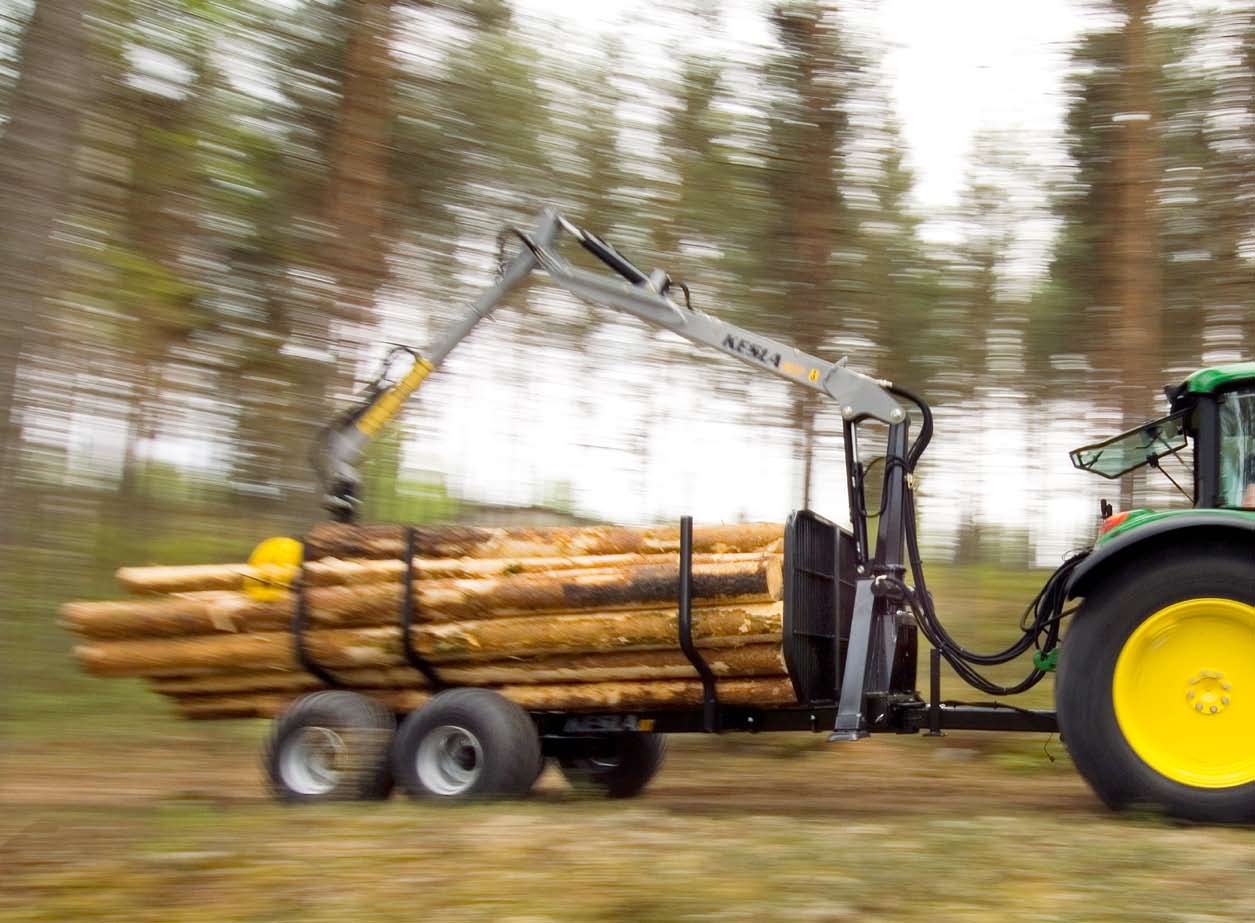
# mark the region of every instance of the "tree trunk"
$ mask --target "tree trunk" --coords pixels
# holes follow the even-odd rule
[[[73,177],[80,113],[87,90],[85,0],[41,0],[36,4],[22,40],[18,64],[19,75],[8,122],[0,136],[0,289],[0,548],[8,542],[14,507],[13,480],[21,437],[16,418],[16,384],[24,346],[41,313],[53,250],[53,230],[66,204]]]
[[[794,417],[802,465],[801,478],[801,509],[810,509],[813,477],[815,430],[815,403],[807,394],[800,394],[794,398]]]
[[[336,274],[338,286],[338,316],[361,322],[372,317],[375,291],[385,276],[389,245],[385,232],[385,213],[390,196],[389,169],[391,133],[393,64],[391,48],[396,23],[392,0],[346,0],[343,6],[348,37],[332,155],[326,214],[334,236],[327,254],[327,263]]]
[[[1117,259],[1119,317],[1116,338],[1124,376],[1119,386],[1126,429],[1145,421],[1158,397],[1161,381],[1159,229],[1155,204],[1160,170],[1157,136],[1159,129],[1154,94],[1157,68],[1150,42],[1150,0],[1125,0],[1124,64],[1123,139],[1118,151],[1119,198]],[[1122,478],[1122,508],[1129,509],[1135,504],[1133,476]]]

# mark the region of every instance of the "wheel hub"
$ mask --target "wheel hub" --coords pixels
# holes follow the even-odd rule
[[[1142,621],[1127,638],[1118,656],[1113,676],[1112,699],[1117,724],[1129,746],[1146,765],[1167,779],[1192,787],[1217,789],[1255,783],[1255,711],[1236,697],[1235,692],[1255,685],[1255,606],[1223,597],[1198,597],[1167,605]]]
[[[335,788],[340,779],[340,765],[346,750],[344,740],[334,729],[317,726],[307,726],[292,734],[281,749],[279,760],[279,774],[289,788],[302,795],[313,796],[327,794]]]
[[[444,725],[431,730],[420,744],[416,756],[417,776],[427,790],[439,796],[458,796],[470,791],[479,779],[483,768],[483,750],[479,739],[469,730],[461,726]]]
[[[1224,711],[1231,703],[1232,685],[1225,679],[1222,671],[1214,670],[1202,670],[1189,680],[1186,695],[1187,702],[1196,714],[1206,717],[1214,716]]]

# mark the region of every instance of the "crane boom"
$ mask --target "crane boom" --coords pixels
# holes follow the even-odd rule
[[[443,332],[424,355],[404,349],[414,360],[409,370],[394,383],[374,385],[360,405],[336,420],[324,433],[318,466],[326,494],[326,504],[335,518],[347,521],[354,517],[360,478],[356,468],[369,442],[462,340],[514,290],[538,269],[576,297],[635,316],[643,321],[822,394],[837,402],[844,420],[851,423],[870,417],[891,425],[905,421],[905,412],[889,391],[890,384],[846,368],[843,360],[833,363],[672,300],[668,293],[674,284],[664,271],[645,274],[602,239],[569,223],[555,208],[543,210],[530,234],[511,229],[526,246],[505,265],[498,280]],[[559,255],[555,247],[560,230],[568,233],[623,278],[617,279],[573,266]]]

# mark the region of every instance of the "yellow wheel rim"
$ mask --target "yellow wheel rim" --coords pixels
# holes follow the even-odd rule
[[[1231,599],[1195,598],[1170,605],[1152,614],[1128,638],[1118,657],[1113,679],[1113,702],[1117,722],[1130,746],[1151,768],[1175,782],[1202,788],[1226,788],[1255,781],[1255,607]]]
[[[283,598],[288,592],[291,584],[298,574],[302,563],[303,549],[302,543],[290,537],[273,537],[263,541],[253,550],[248,562],[251,573],[244,577],[244,590],[251,598],[261,601],[271,601]]]

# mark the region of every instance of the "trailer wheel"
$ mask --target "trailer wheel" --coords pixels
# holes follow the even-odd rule
[[[389,711],[367,697],[351,692],[334,690],[313,693],[296,700],[276,719],[263,751],[263,764],[269,789],[276,798],[289,802],[310,802],[384,799],[393,787],[388,755],[396,721]]]
[[[443,691],[403,721],[393,747],[393,769],[399,786],[414,798],[432,797],[452,801],[497,797],[501,798],[522,797],[530,791],[543,767],[539,737],[531,718],[522,708],[491,689],[460,688]]]
[[[651,733],[627,733],[614,735],[598,742],[593,752],[586,756],[560,756],[559,762],[564,775],[576,790],[600,793],[611,798],[628,798],[639,794],[653,778],[661,767],[666,752],[666,739],[664,735]]]
[[[1255,570],[1248,555],[1231,546],[1209,545],[1151,553],[1099,585],[1086,599],[1063,643],[1055,699],[1062,735],[1078,769],[1105,803],[1116,809],[1135,804],[1153,804],[1173,815],[1206,822],[1237,822],[1255,819]]]

